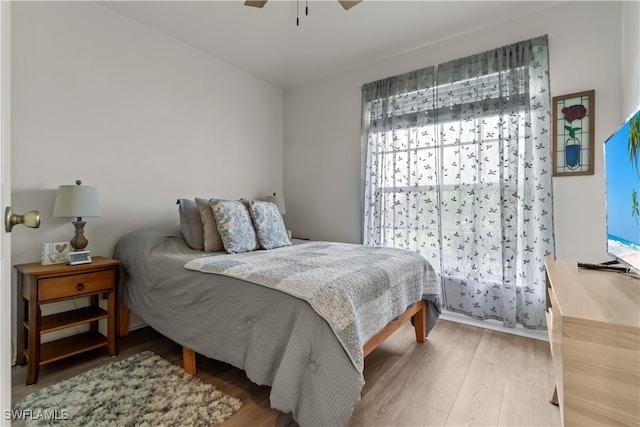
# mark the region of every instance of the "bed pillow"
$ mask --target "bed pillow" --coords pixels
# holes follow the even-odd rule
[[[223,251],[224,247],[219,233],[217,229],[216,221],[210,204],[209,203],[209,199],[197,198],[195,200],[199,210],[200,217],[203,227],[203,247],[205,251],[210,252]]]
[[[250,202],[250,211],[253,221],[259,242],[262,248],[267,249],[272,249],[291,245],[283,219],[278,209],[277,205],[271,202],[252,200]]]
[[[253,251],[259,248],[259,245],[249,211],[246,206],[242,201],[236,201],[212,199],[210,202],[220,236],[225,250],[229,253],[237,253]]]
[[[195,250],[204,250],[203,228],[203,224],[201,220],[201,216],[197,205],[193,200],[187,199],[178,199],[177,202],[179,208],[180,230],[185,241],[189,247]]]

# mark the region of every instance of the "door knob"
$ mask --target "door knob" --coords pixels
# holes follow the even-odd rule
[[[40,224],[40,217],[38,211],[29,211],[22,215],[14,214],[10,206],[8,206],[5,211],[5,228],[7,232],[11,232],[14,225],[22,224],[23,225],[30,228],[39,228]]]

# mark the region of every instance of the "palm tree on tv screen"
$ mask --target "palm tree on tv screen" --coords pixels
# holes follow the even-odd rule
[[[638,202],[637,192],[634,188],[632,191],[632,215],[634,218],[637,225],[640,225],[638,218],[640,217],[640,208]]]
[[[638,163],[638,159],[640,156],[640,112],[630,119],[629,139],[628,146],[631,163],[635,166],[640,178],[640,172]]]
[[[630,159],[632,164],[635,168],[640,180],[640,170],[638,162],[638,158],[640,157],[640,113],[638,113],[630,120],[629,137],[628,146]],[[638,202],[638,197],[635,187],[632,191],[632,215],[635,220],[637,225],[639,225],[640,209]]]

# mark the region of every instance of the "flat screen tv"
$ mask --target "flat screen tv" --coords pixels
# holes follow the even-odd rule
[[[608,253],[621,263],[626,265],[636,272],[640,274],[640,108],[629,117],[624,123],[604,144],[606,196],[607,249]]]

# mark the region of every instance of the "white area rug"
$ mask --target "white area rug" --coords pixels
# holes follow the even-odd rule
[[[148,351],[91,370],[56,384],[51,385],[29,395],[16,403],[14,415],[25,421],[27,426],[59,425],[74,426],[217,426],[238,410],[242,404],[240,400],[227,395],[185,372],[181,367],[174,365],[153,353]]]

